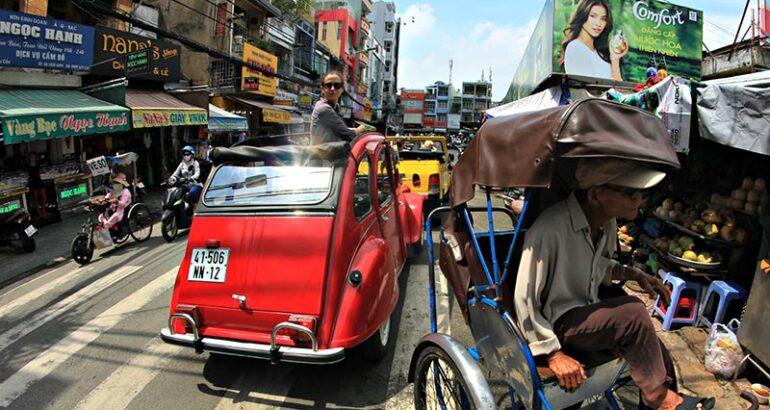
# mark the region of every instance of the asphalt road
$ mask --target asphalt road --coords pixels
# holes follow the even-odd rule
[[[392,325],[392,336],[396,338],[387,357],[377,365],[368,364],[353,352],[344,362],[329,366],[283,365],[273,366],[263,361],[196,354],[190,350],[165,344],[158,338],[158,331],[165,326],[174,279],[185,250],[186,235],[169,245],[159,236],[156,228],[154,236],[144,243],[129,242],[114,250],[96,253],[93,261],[84,268],[70,262],[37,274],[2,290],[0,294],[0,408],[29,409],[126,409],[313,408],[369,408],[412,409],[413,392],[406,380],[413,347],[429,329],[427,305],[427,255],[425,251],[407,263],[400,277],[401,298]]]

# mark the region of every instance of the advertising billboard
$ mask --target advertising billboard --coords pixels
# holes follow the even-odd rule
[[[114,77],[129,76],[149,80],[169,82],[178,81],[181,77],[181,47],[165,41],[149,38],[126,32],[109,28],[96,26],[95,34],[94,58],[96,62],[92,70],[92,74]],[[126,66],[128,56],[143,50],[150,50],[151,57],[146,68],[147,72],[130,74],[130,68]]]
[[[13,67],[22,67],[86,72],[90,70],[93,62],[94,28],[92,27],[44,17],[4,10],[0,10],[0,66]]]
[[[703,32],[703,15],[701,11],[658,0],[548,0],[538,21],[503,102],[507,103],[528,96],[545,80],[554,73],[593,78],[599,80],[647,83],[648,73],[657,75],[660,70],[665,70],[668,75],[700,81]]]
[[[553,71],[576,75],[637,83],[646,83],[648,69],[665,70],[672,76],[700,80],[703,36],[703,12],[662,1],[646,0],[554,0]]]
[[[276,77],[268,76],[244,66],[242,69],[242,81],[241,85],[243,90],[256,94],[272,97],[276,97],[277,81]],[[262,68],[270,73],[277,73],[278,59],[279,58],[246,42],[243,45],[243,61],[248,62]]]

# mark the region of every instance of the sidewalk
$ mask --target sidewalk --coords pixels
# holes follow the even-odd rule
[[[71,259],[71,244],[86,218],[86,214],[80,209],[72,209],[62,213],[62,221],[39,228],[39,232],[34,237],[36,241],[36,250],[31,253],[23,253],[9,247],[0,247],[0,289],[27,276],[32,274],[45,267],[50,267],[65,261]],[[156,188],[147,192],[143,202],[149,207],[154,217],[154,222],[158,223],[160,215],[162,194],[166,191]],[[156,226],[154,230],[160,228]]]

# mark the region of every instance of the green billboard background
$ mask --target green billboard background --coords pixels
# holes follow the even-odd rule
[[[658,65],[665,61],[667,71],[671,75],[696,80],[700,80],[703,36],[703,12],[678,5],[651,0],[606,0],[612,16],[613,24],[610,40],[619,28],[627,40],[630,50],[621,60],[621,73],[624,81],[639,83],[647,82],[646,71],[652,60]],[[565,29],[574,11],[582,0],[555,0],[553,27],[553,72],[564,72],[558,63]]]
[[[551,74],[551,63],[553,52],[550,33],[553,33],[553,1],[547,0],[520,62],[511,85],[503,102],[510,102],[527,96],[545,79]]]

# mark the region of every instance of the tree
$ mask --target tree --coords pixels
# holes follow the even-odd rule
[[[273,0],[272,4],[281,10],[283,20],[288,23],[294,24],[301,20],[303,15],[311,10],[314,2],[313,0]]]

